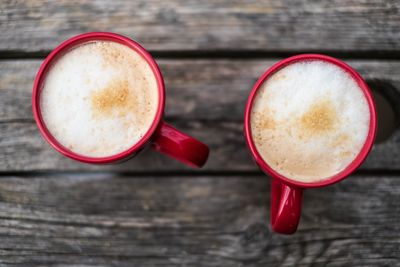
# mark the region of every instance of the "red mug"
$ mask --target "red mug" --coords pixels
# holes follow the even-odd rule
[[[158,66],[153,58],[144,48],[134,41],[126,37],[117,34],[105,32],[93,32],[79,35],[65,41],[53,50],[41,65],[35,79],[33,87],[32,102],[33,115],[40,131],[45,140],[59,152],[64,155],[75,160],[87,163],[100,164],[119,162],[134,156],[147,145],[151,144],[154,149],[158,151],[166,154],[192,167],[200,167],[204,165],[207,160],[209,153],[209,148],[204,144],[188,135],[181,132],[163,121],[163,117],[165,102],[165,88],[163,78]],[[75,153],[60,144],[51,134],[48,130],[42,118],[40,107],[40,93],[43,86],[44,77],[51,66],[59,57],[74,47],[92,41],[110,41],[122,44],[132,49],[144,58],[152,69],[157,81],[159,93],[159,102],[156,114],[151,126],[147,132],[138,142],[128,149],[118,154],[105,157],[89,157]]]
[[[377,125],[376,116],[376,110],[372,94],[366,83],[360,75],[355,70],[345,63],[337,59],[323,55],[315,54],[303,54],[288,58],[278,62],[270,68],[258,79],[251,92],[247,102],[245,113],[244,132],[247,144],[255,161],[262,170],[264,172],[272,178],[271,187],[271,202],[270,219],[273,231],[284,234],[291,234],[296,231],[300,218],[302,202],[303,190],[309,188],[315,188],[327,186],[343,180],[347,177],[360,166],[367,156],[371,149],[375,138]],[[262,84],[277,71],[290,64],[301,61],[309,61],[312,60],[321,60],[336,65],[346,71],[356,81],[363,92],[368,103],[370,114],[370,120],[369,131],[365,142],[360,152],[357,156],[344,170],[325,180],[311,183],[300,182],[287,178],[273,170],[262,158],[257,150],[252,138],[250,123],[250,115],[253,103],[256,93]]]

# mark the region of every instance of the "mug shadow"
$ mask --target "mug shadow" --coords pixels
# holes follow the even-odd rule
[[[383,143],[391,137],[396,130],[400,124],[400,104],[399,106],[400,98],[400,88],[397,88],[391,83],[389,81],[377,79],[371,79],[366,81],[372,91],[375,100],[377,111],[378,125],[377,134],[375,142],[377,144]]]

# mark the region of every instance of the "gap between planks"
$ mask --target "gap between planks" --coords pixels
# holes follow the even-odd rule
[[[18,177],[19,178],[30,178],[39,176],[43,178],[49,178],[71,176],[80,176],[85,175],[95,177],[107,177],[130,178],[146,178],[150,177],[169,178],[173,177],[176,178],[206,177],[225,178],[230,177],[234,178],[241,177],[245,178],[247,177],[252,178],[257,177],[264,178],[271,178],[260,170],[256,171],[208,171],[204,172],[196,170],[169,171],[149,172],[140,171],[136,172],[132,171],[82,171],[76,170],[78,171],[0,171],[0,178]],[[373,176],[400,177],[400,171],[394,170],[379,169],[377,170],[359,170],[350,175],[355,178]]]
[[[288,51],[247,50],[198,50],[174,51],[176,50],[155,51],[149,50],[153,57],[161,59],[178,59],[183,60],[202,59],[215,60],[224,59],[232,59],[251,60],[258,59],[262,60],[269,59],[284,58],[300,54],[310,53],[325,54],[330,56],[344,59],[365,60],[400,60],[400,51],[396,50],[390,51],[373,50],[367,51],[356,51],[334,50],[310,50]],[[4,51],[0,51],[0,60],[11,60],[34,59],[44,59],[51,51],[43,50],[45,51],[34,51],[32,52],[28,51],[14,50]]]

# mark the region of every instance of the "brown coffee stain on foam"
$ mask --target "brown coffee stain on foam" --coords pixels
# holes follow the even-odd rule
[[[143,59],[138,55],[130,48],[118,43],[105,41],[96,43],[100,52],[102,59],[102,63],[103,67],[112,67],[118,69],[128,69],[135,70]],[[147,81],[147,78],[143,76],[142,79]]]
[[[129,87],[128,81],[124,80],[114,80],[107,84],[103,89],[96,91],[91,94],[91,104],[93,112],[95,116],[117,116],[121,117],[126,115],[130,112],[135,113],[139,110],[138,101],[135,95],[133,95]]]
[[[271,80],[278,81],[287,79],[287,78],[286,74],[282,73],[279,70],[277,73],[273,74],[273,77],[272,75]]]
[[[276,125],[276,123],[272,114],[272,112],[270,109],[266,108],[261,112],[256,112],[253,114],[254,118],[252,123],[255,123],[256,128],[262,130],[271,129],[269,130],[275,129]]]
[[[103,58],[103,63],[106,65],[116,65],[118,68],[124,59],[125,61],[125,55],[131,51],[124,49],[125,47],[116,43],[112,42],[99,42],[95,44],[99,47],[99,50]]]
[[[325,134],[330,132],[334,130],[337,124],[338,120],[338,115],[333,103],[330,99],[324,99],[319,101],[311,106],[308,111],[301,116],[298,125],[299,130],[300,128],[301,135],[305,135],[312,136]]]
[[[344,151],[340,152],[339,156],[342,158],[346,158],[351,156],[354,154],[350,151]]]
[[[335,147],[339,147],[344,146],[349,143],[350,139],[350,136],[346,134],[340,134],[334,139],[330,145],[335,148]]]
[[[276,124],[274,120],[270,115],[266,114],[260,121],[260,128],[263,129],[269,129],[271,130],[275,128],[276,126]]]

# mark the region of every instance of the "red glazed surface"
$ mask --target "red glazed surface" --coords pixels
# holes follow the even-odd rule
[[[337,59],[328,56],[316,54],[303,54],[288,58],[278,62],[266,71],[259,79],[254,86],[248,99],[246,107],[244,127],[246,141],[253,157],[262,170],[267,174],[273,178],[271,201],[271,221],[273,230],[280,233],[290,234],[296,231],[300,216],[302,196],[302,190],[306,188],[316,188],[330,185],[346,178],[360,166],[367,156],[371,149],[375,138],[377,125],[375,104],[370,90],[366,83],[360,75],[355,70],[345,63]],[[370,122],[369,131],[365,143],[357,157],[341,172],[327,179],[318,182],[310,183],[295,181],[285,177],[274,170],[264,161],[258,152],[252,138],[250,123],[251,108],[257,92],[260,86],[274,73],[287,65],[300,61],[308,61],[311,60],[321,60],[338,66],[351,75],[353,79],[357,82],[364,94],[368,104],[370,112]]]
[[[144,48],[134,41],[126,37],[114,33],[102,32],[92,32],[79,35],[71,38],[65,41],[53,50],[41,65],[34,82],[32,97],[32,107],[34,118],[41,133],[45,140],[53,146],[60,153],[72,159],[87,163],[104,164],[118,162],[133,156],[148,144],[152,142],[158,151],[160,146],[164,147],[164,151],[171,156],[191,166],[201,167],[206,162],[209,151],[206,145],[189,136],[185,135],[187,139],[183,140],[175,137],[184,134],[162,122],[165,103],[165,88],[163,78],[158,66],[150,54]],[[150,66],[157,80],[159,98],[157,111],[154,120],[146,134],[134,145],[128,149],[120,153],[105,157],[89,157],[75,153],[60,144],[51,134],[46,127],[42,118],[40,107],[40,93],[43,86],[43,81],[47,72],[51,66],[57,59],[72,48],[91,41],[110,41],[117,42],[131,48],[143,57]],[[168,143],[162,141],[167,138],[175,141]],[[169,131],[163,131],[164,127],[168,127]]]

